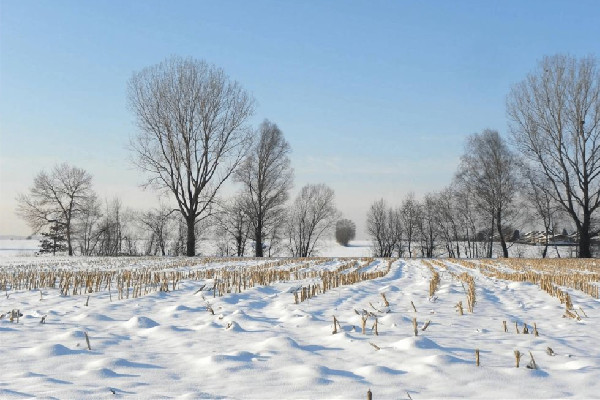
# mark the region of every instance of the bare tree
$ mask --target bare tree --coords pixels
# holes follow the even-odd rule
[[[195,256],[195,226],[197,222],[209,216],[218,190],[238,166],[245,155],[250,138],[249,130],[244,125],[253,111],[253,98],[236,82],[230,80],[223,70],[202,61],[174,57],[133,74],[128,86],[129,106],[136,117],[139,131],[131,143],[137,166],[149,175],[148,183],[173,194],[187,226],[186,255]]]
[[[552,185],[543,174],[538,169],[524,168],[523,170],[524,180],[529,184],[524,191],[524,200],[537,218],[541,222],[545,232],[545,239],[544,248],[542,254],[542,258],[546,258],[549,245],[549,236],[554,233],[555,226],[560,218],[561,210],[564,214],[564,211],[554,199],[552,195]]]
[[[461,221],[457,201],[456,190],[452,187],[447,187],[436,196],[435,203],[435,211],[437,215],[438,231],[441,237],[444,239],[447,253],[449,258],[461,258],[461,253],[460,245],[461,239],[461,225],[467,221]],[[468,235],[465,239],[469,240]],[[467,231],[470,229],[466,226]]]
[[[122,202],[117,196],[110,201],[106,200],[105,214],[100,222],[96,233],[98,242],[95,253],[102,256],[136,255],[138,252],[135,241],[135,235],[131,228],[131,223],[134,219],[132,211],[124,207]]]
[[[543,58],[536,70],[512,88],[507,100],[507,113],[510,119],[510,128],[521,152],[528,161],[545,176],[552,190],[548,192],[573,220],[579,236],[579,257],[591,258],[591,238],[600,232],[593,219],[600,204],[600,72],[596,57],[578,59],[563,54]]]
[[[49,174],[42,170],[34,179],[34,183],[27,194],[22,194],[17,197],[18,204],[17,214],[27,222],[34,232],[38,232],[46,226],[57,225],[64,229],[67,242],[68,254],[73,256],[73,222],[84,209],[88,198],[93,195],[91,175],[82,169],[64,163],[53,167]]]
[[[356,232],[356,226],[354,222],[348,219],[342,219],[337,222],[335,232],[336,241],[343,246],[348,246],[349,242],[355,238]]]
[[[169,239],[169,230],[172,220],[173,208],[172,208],[162,204],[156,208],[143,212],[137,214],[137,220],[144,230],[150,232],[150,236],[148,245],[146,251],[147,254],[156,254],[158,249],[163,257],[167,252],[167,243]],[[153,247],[156,251],[152,251]]]
[[[418,230],[421,241],[421,253],[423,257],[433,258],[435,249],[437,237],[439,233],[439,215],[437,212],[437,196],[433,194],[427,194],[421,204],[419,204],[419,219]]]
[[[307,257],[313,255],[317,245],[324,235],[332,229],[339,215],[334,203],[334,191],[324,184],[308,184],[302,188],[291,207],[287,224],[289,244],[289,248],[293,256],[298,257]]]
[[[218,227],[219,236],[233,240],[237,257],[244,257],[247,240],[250,234],[250,219],[247,213],[247,201],[243,194],[239,194],[224,204],[216,216]]]
[[[401,252],[399,244],[402,240],[402,229],[400,212],[388,206],[385,200],[381,199],[372,204],[367,215],[367,230],[373,241],[374,248],[373,251],[375,257],[392,257],[395,250],[398,250],[399,256]]]
[[[83,207],[78,219],[75,221],[74,230],[76,236],[80,254],[86,256],[92,255],[94,253],[98,240],[98,226],[102,216],[99,199],[94,193],[87,198],[84,201]]]
[[[259,139],[234,175],[234,179],[243,184],[244,199],[246,200],[246,211],[252,225],[255,244],[255,257],[263,257],[264,242],[267,232],[273,229],[276,225],[280,225],[285,212],[284,206],[289,197],[289,191],[292,186],[293,174],[289,158],[290,148],[289,144],[285,139],[281,130],[272,122],[265,120],[259,127]]]
[[[400,211],[403,229],[406,238],[409,257],[413,258],[412,245],[417,234],[417,227],[419,220],[419,205],[415,198],[414,193],[410,192],[402,203]]]
[[[468,138],[457,176],[466,185],[471,188],[478,206],[486,211],[490,217],[492,227],[497,230],[504,257],[508,257],[508,249],[504,232],[504,225],[507,214],[513,211],[513,207],[519,187],[517,168],[517,158],[497,131],[491,130],[485,130],[480,134],[473,134]]]

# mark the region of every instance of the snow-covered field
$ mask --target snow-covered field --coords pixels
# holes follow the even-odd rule
[[[58,288],[6,290],[0,297],[0,340],[3,352],[3,364],[0,376],[0,398],[40,397],[45,398],[231,398],[248,399],[315,398],[364,399],[369,388],[374,399],[475,398],[600,398],[600,300],[575,289],[559,287],[569,295],[580,320],[563,317],[566,307],[536,284],[491,278],[478,268],[469,268],[447,260],[435,264],[425,260],[360,260],[338,259],[292,260],[211,260],[201,264],[198,259],[85,259],[9,257],[0,261],[0,281],[35,271],[100,271],[118,274],[127,270],[165,272],[182,271],[199,279],[181,279],[173,291],[151,291],[140,296],[118,299],[116,281],[110,292],[102,285],[91,293],[62,296]],[[261,271],[291,271],[289,277],[281,277],[268,284],[213,291],[215,280],[201,275],[203,271],[228,271],[235,280],[245,271]],[[297,304],[293,291],[322,283],[324,271],[335,274],[340,267],[339,276],[360,272],[387,273],[381,277],[335,287]],[[474,278],[476,301],[473,314],[467,311],[466,285],[457,277],[465,272]],[[440,274],[440,282],[433,298],[429,294],[432,269]],[[520,368],[515,368],[515,349],[523,353]],[[10,322],[8,312],[20,309],[21,317]],[[466,306],[464,315],[459,315],[455,306],[460,300]],[[538,369],[527,369],[532,353]],[[585,274],[600,272],[591,262]],[[418,336],[414,336],[413,318],[418,322]],[[479,349],[480,367],[475,362],[475,349]],[[514,271],[509,265],[497,267],[503,271]],[[367,318],[364,335],[361,328],[362,318]],[[334,335],[334,315],[340,323]],[[529,334],[522,334],[524,323],[528,324]],[[534,322],[540,335],[532,334]],[[372,329],[377,317],[377,336]],[[504,332],[503,321],[507,321],[508,332]]]

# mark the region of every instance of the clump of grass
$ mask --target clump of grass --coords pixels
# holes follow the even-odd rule
[[[516,368],[519,368],[520,362],[520,361],[522,354],[519,350],[514,350],[515,360],[516,364]]]
[[[412,321],[414,333],[415,338],[417,336],[418,336],[417,320],[416,317],[413,317]]]
[[[479,349],[476,349],[475,352],[476,362],[476,366],[480,367],[480,353]]]
[[[508,332],[507,324],[506,321],[502,321],[503,323],[503,328],[505,333]]]

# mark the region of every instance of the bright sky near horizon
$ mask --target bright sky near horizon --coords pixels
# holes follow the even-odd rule
[[[366,212],[370,204],[381,197],[396,205],[411,190],[419,196],[448,186],[456,169],[467,135],[491,127],[506,135],[505,98],[511,86],[524,78],[544,55],[559,53],[600,56],[600,1],[516,1],[494,2],[470,1],[218,1],[0,1],[0,235],[31,233],[28,227],[15,215],[17,193],[26,193],[37,173],[65,160],[92,173],[95,189],[102,198],[120,197],[125,205],[139,210],[155,203],[156,193],[139,188],[144,176],[129,163],[128,138],[136,130],[126,102],[126,84],[132,73],[172,55],[191,56],[217,65],[256,97],[255,127],[266,117],[279,125],[292,147],[292,164],[295,170],[295,192],[306,183],[326,183],[336,191],[337,205],[345,216],[356,221],[362,238]]]

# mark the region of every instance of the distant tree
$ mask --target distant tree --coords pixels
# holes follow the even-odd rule
[[[247,213],[247,203],[244,194],[239,194],[222,205],[220,210],[216,215],[216,222],[218,226],[217,230],[220,237],[224,238],[225,243],[229,243],[232,239],[236,254],[239,258],[244,256],[247,240],[250,234],[251,226],[250,218]]]
[[[76,236],[80,254],[86,256],[94,254],[98,241],[98,228],[102,215],[100,203],[96,194],[92,194],[85,200],[80,214],[74,225],[74,231]]]
[[[194,256],[196,252],[196,223],[211,216],[214,201],[220,188],[242,161],[246,153],[251,136],[245,124],[253,112],[253,99],[237,82],[231,80],[221,69],[198,60],[174,57],[133,74],[128,87],[129,105],[137,120],[139,132],[132,142],[136,165],[149,175],[148,184],[173,194],[187,227],[186,256]]]
[[[520,238],[520,231],[517,229],[516,228],[513,232],[513,233],[510,240],[513,242],[515,242],[519,240]]]
[[[63,252],[68,250],[66,238],[64,232],[64,226],[59,224],[55,224],[49,227],[49,232],[45,232],[41,233],[44,238],[40,242],[40,253],[51,253],[56,256],[56,252]]]
[[[409,193],[402,203],[400,213],[403,229],[405,235],[409,257],[413,257],[412,245],[417,235],[417,229],[420,218],[420,208],[418,203],[415,198],[414,193]]]
[[[348,246],[349,242],[355,238],[356,231],[356,227],[355,223],[348,219],[342,219],[336,223],[336,229],[335,231],[336,241],[343,246]]]
[[[431,258],[434,256],[434,252],[436,245],[436,241],[439,234],[439,220],[440,216],[437,209],[438,202],[437,195],[433,194],[427,194],[418,208],[419,214],[417,229],[421,240],[421,255],[424,257]]]
[[[251,150],[246,158],[234,175],[234,179],[243,184],[243,199],[246,203],[245,211],[252,226],[256,257],[263,257],[264,241],[269,231],[280,225],[285,215],[285,203],[288,199],[293,180],[293,172],[291,168],[289,159],[290,147],[283,134],[276,124],[266,120],[260,125],[258,140]]]
[[[121,200],[116,197],[110,201],[106,201],[106,207],[104,215],[98,226],[96,234],[98,243],[95,254],[103,256],[136,255],[138,251],[135,241],[135,233],[132,228],[132,223],[136,220],[132,211],[124,207]]]
[[[323,184],[308,184],[302,188],[291,207],[287,224],[287,230],[289,242],[289,249],[293,256],[298,257],[308,257],[315,254],[316,247],[322,238],[332,229],[339,214],[334,203],[334,190]]]
[[[514,211],[514,206],[520,186],[519,182],[517,157],[496,130],[485,130],[480,134],[473,134],[468,138],[458,171],[457,178],[470,188],[475,197],[478,206],[486,211],[490,218],[492,227],[497,231],[504,257],[508,257],[508,248],[506,242],[504,227],[508,215]],[[490,245],[492,239],[493,233],[490,234]]]
[[[167,243],[169,239],[170,226],[172,221],[172,215],[176,210],[163,204],[161,204],[156,208],[143,212],[137,214],[137,220],[142,229],[150,233],[150,239],[146,251],[147,254],[155,254],[159,251],[162,256],[165,256],[167,252]]]
[[[563,54],[543,58],[536,70],[512,88],[507,100],[507,111],[510,121],[510,127],[519,149],[530,165],[542,174],[548,183],[548,194],[569,216],[576,227],[579,240],[579,257],[591,258],[591,238],[600,231],[594,218],[600,206],[600,163],[598,155],[600,151],[600,68],[595,56],[578,59]]]
[[[529,184],[525,187],[524,194],[524,199],[542,224],[545,232],[545,239],[544,248],[542,254],[542,258],[546,258],[549,245],[549,237],[558,216],[560,210],[551,193],[551,184],[544,175],[537,169],[527,168],[523,168],[524,180]]]
[[[85,209],[87,200],[93,195],[91,175],[82,169],[63,163],[54,167],[49,173],[42,171],[34,178],[34,183],[27,194],[22,194],[17,197],[18,206],[17,214],[27,222],[34,232],[38,232],[46,227],[59,225],[66,238],[68,255],[73,256],[73,224],[76,219]]]
[[[400,211],[389,207],[382,198],[371,205],[367,215],[367,230],[373,242],[374,247],[373,251],[375,257],[392,257],[396,249],[400,256],[402,251],[400,245],[402,241],[402,227]]]

